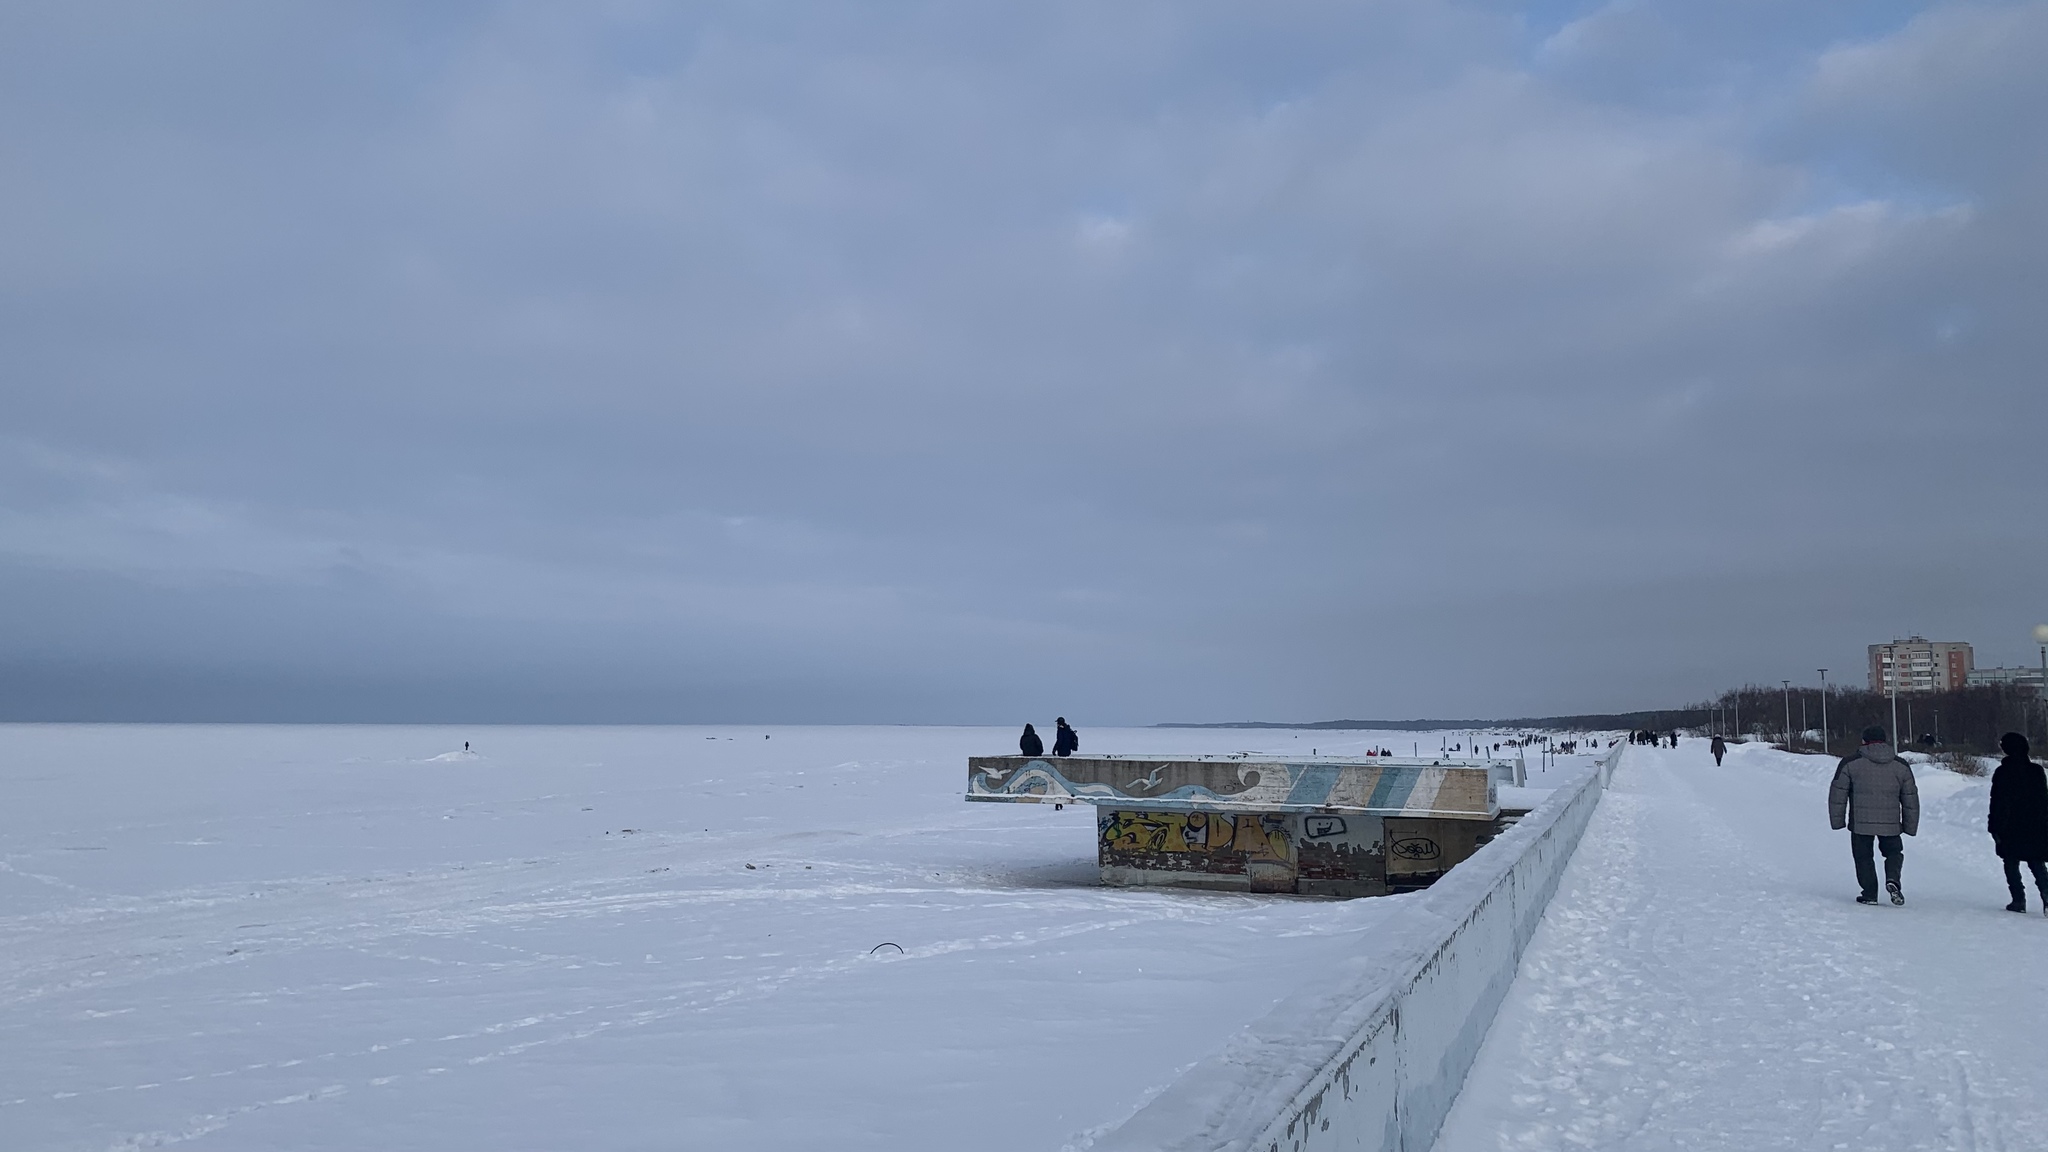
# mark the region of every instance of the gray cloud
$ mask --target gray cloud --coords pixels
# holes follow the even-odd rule
[[[1412,2],[1388,5],[706,6],[180,7],[72,6],[7,14],[0,42],[0,403],[0,684],[13,714],[548,719],[997,720],[1055,710],[1107,720],[1470,714],[1647,706],[1860,659],[1861,645],[1908,628],[1977,640],[1989,660],[2020,656],[2038,600],[2042,335],[2041,3],[1784,12],[1762,5],[1620,5],[1557,10]]]

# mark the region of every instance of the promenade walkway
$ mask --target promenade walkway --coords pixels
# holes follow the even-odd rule
[[[2048,918],[2003,912],[2007,893],[1982,823],[1985,782],[1931,770],[1922,778],[1928,811],[1919,837],[1906,840],[1905,908],[1857,906],[1846,833],[1828,830],[1825,796],[1833,761],[1742,745],[1717,769],[1700,739],[1673,749],[1628,749],[1437,1144],[1439,1152],[1518,1150],[2007,1149],[2048,1149]]]

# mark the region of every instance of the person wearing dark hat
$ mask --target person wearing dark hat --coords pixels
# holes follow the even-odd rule
[[[1032,724],[1027,723],[1020,738],[1019,746],[1021,754],[1025,756],[1042,756],[1044,752],[1042,738],[1036,733]]]
[[[1987,826],[2003,864],[2011,900],[2006,910],[2021,913],[2027,911],[2019,864],[2026,862],[2048,914],[2048,815],[2048,776],[2040,765],[2031,761],[2028,739],[2018,733],[2006,733],[1999,743],[2006,755],[1992,776]]]
[[[1919,808],[1917,785],[1909,767],[1897,757],[1882,727],[1865,728],[1859,752],[1840,761],[1829,792],[1830,825],[1837,830],[1849,828],[1856,873],[1861,890],[1856,902],[1871,905],[1877,904],[1877,875],[1872,851],[1874,843],[1885,858],[1886,889],[1894,906],[1904,904],[1901,880],[1903,853],[1901,835],[1917,835]]]
[[[1056,719],[1056,729],[1054,754],[1059,757],[1067,757],[1077,750],[1079,743],[1077,734],[1062,716]]]

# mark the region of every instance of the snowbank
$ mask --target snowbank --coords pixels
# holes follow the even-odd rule
[[[1428,1150],[1515,975],[1518,958],[1537,925],[1620,756],[1620,748],[1556,790],[1536,810],[1387,921],[1373,950],[1347,959],[1330,978],[1290,997],[1233,1039],[1222,1052],[1197,1064],[1133,1117],[1089,1145],[1098,1152],[1311,1152],[1318,1149]]]
[[[1990,776],[1966,776],[1935,764],[1924,754],[1910,752],[1902,754],[1914,772],[1921,799],[1922,819],[1981,832],[1988,812]],[[1799,779],[1830,782],[1839,762],[1835,756],[1787,753],[1760,743],[1730,745],[1730,762],[1746,768],[1756,768]]]
[[[1532,810],[1550,797],[1555,789],[1549,786],[1535,787],[1498,786],[1496,790],[1496,797],[1499,807],[1504,811],[1528,811]]]

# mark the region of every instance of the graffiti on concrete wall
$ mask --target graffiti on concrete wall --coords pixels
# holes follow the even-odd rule
[[[1179,884],[1244,891],[1330,896],[1372,895],[1425,885],[1491,838],[1491,822],[1382,816],[1370,813],[1262,813],[1110,808],[1097,808],[1100,859],[1107,881],[1120,884]]]
[[[1379,763],[1298,763],[1275,761],[1064,758],[990,756],[969,758],[969,799],[1037,802],[1082,800],[1100,804],[1127,798],[1147,803],[1176,802],[1212,810],[1279,811],[1316,808],[1423,815],[1441,813],[1493,814],[1488,772],[1486,767]]]
[[[1439,859],[1442,855],[1442,849],[1435,839],[1421,835],[1410,835],[1394,841],[1389,850],[1399,859],[1413,861],[1429,861]]]
[[[1388,818],[1386,824],[1388,877],[1395,879],[1406,877],[1419,881],[1439,875],[1455,864],[1469,857],[1492,838],[1492,824],[1483,822],[1439,819]]]
[[[1098,810],[1101,855],[1104,861],[1127,866],[1162,869],[1242,872],[1249,861],[1293,865],[1294,847],[1286,816],[1279,814],[1238,814],[1196,811],[1132,811],[1103,808]]]
[[[1003,756],[969,758],[969,799],[1071,799],[1099,801],[1120,797],[1179,800],[1214,805],[1281,802],[1287,797],[1291,778],[1286,764],[1249,765],[1232,761],[1146,761],[1141,763],[1105,758],[1052,759]]]
[[[1234,837],[1234,817],[1230,814],[1205,812],[1116,811],[1104,809],[1107,818],[1100,825],[1103,846],[1111,851],[1137,853],[1201,853],[1227,847]]]
[[[1119,853],[1210,854],[1229,853],[1272,860],[1290,860],[1293,854],[1284,816],[1279,814],[1239,814],[1193,811],[1124,811],[1103,809],[1100,824],[1103,847]]]
[[[1303,838],[1312,840],[1342,837],[1348,832],[1348,824],[1344,817],[1338,816],[1321,815],[1303,817],[1304,831]]]
[[[1330,815],[1306,814],[1300,817],[1302,833],[1297,855],[1297,891],[1307,894],[1332,895],[1368,895],[1384,893],[1386,872],[1383,819],[1375,815]]]
[[[1278,814],[1238,814],[1235,819],[1235,833],[1232,848],[1253,860],[1293,863],[1294,855],[1292,842],[1287,829],[1288,817]]]

